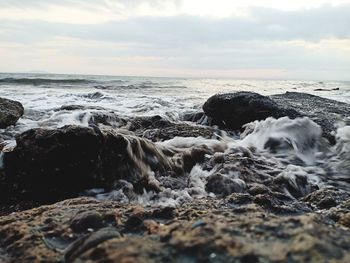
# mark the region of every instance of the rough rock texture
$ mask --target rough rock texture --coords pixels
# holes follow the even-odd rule
[[[213,125],[217,125],[222,128],[228,128],[236,130],[240,130],[244,124],[257,120],[262,120],[268,117],[273,117],[278,118],[283,116],[296,117],[300,115],[294,110],[280,106],[271,99],[256,93],[250,92],[235,92],[237,93],[218,94],[211,97],[207,100],[203,106],[203,109],[206,115],[210,118],[209,122]]]
[[[18,120],[23,114],[24,113],[24,109],[21,103],[16,101],[11,100],[2,98],[0,98],[0,129],[2,129],[15,124]]]
[[[103,129],[72,126],[67,126],[56,130],[35,129],[26,132],[17,137],[17,146],[12,152],[6,153],[4,158],[5,168],[4,175],[0,177],[0,203],[6,201],[14,203],[20,201],[49,203],[71,197],[77,197],[81,192],[94,188],[102,188],[106,191],[119,190],[129,199],[134,199],[135,195],[142,194],[144,190],[151,191],[168,198],[167,193],[172,190],[185,190],[191,195],[200,195],[204,190],[214,193],[218,196],[226,196],[233,193],[244,193],[257,192],[254,198],[259,199],[259,203],[272,210],[284,213],[298,209],[302,211],[308,210],[294,205],[295,199],[301,198],[319,188],[313,181],[308,179],[307,173],[296,173],[291,177],[284,174],[287,167],[275,159],[272,155],[267,157],[262,155],[253,147],[248,148],[237,146],[227,151],[227,142],[212,141],[212,145],[201,144],[179,148],[173,147],[169,144],[156,144],[133,135],[125,135],[109,129]],[[206,171],[211,174],[199,183],[189,175],[196,164],[201,173]],[[171,193],[171,198],[181,199],[181,194]],[[190,138],[186,143],[191,144],[195,139]]]
[[[335,125],[338,121],[341,121],[350,116],[350,108],[349,104],[336,101],[305,93],[289,92],[285,92],[287,93],[270,96],[270,98],[278,104],[287,106],[296,110],[301,114],[308,117],[321,126],[323,132],[323,136],[327,138],[331,143],[335,143],[335,139],[331,132],[336,130]]]
[[[167,207],[141,207],[136,204],[125,204],[109,201],[100,202],[93,199],[83,198],[67,200],[53,205],[40,207],[6,216],[0,217],[0,260],[5,262],[152,262],[348,262],[350,255],[350,200],[341,201],[339,205],[328,210],[324,209],[303,214],[295,213],[284,215],[275,214],[261,207],[258,203],[247,198],[245,193],[228,195],[225,199],[202,198],[177,208]]]
[[[33,129],[25,132],[16,137],[17,145],[13,151],[4,153],[4,172],[0,179],[0,203],[14,204],[18,202],[40,202],[46,204],[72,197],[76,197],[84,191],[94,188],[102,188],[106,191],[123,189],[125,195],[130,198],[135,194],[140,194],[145,190],[159,192],[163,186],[173,188],[177,184],[187,186],[188,174],[194,165],[203,161],[206,154],[213,154],[213,150],[203,146],[180,150],[170,146],[166,147],[152,143],[148,140],[126,133],[108,128],[100,129],[96,126],[91,127],[66,126],[55,130],[39,129]],[[199,134],[203,135],[215,130],[209,127],[205,128],[184,124],[184,130],[174,129],[170,123],[167,129],[172,129],[173,133],[166,134],[164,130],[163,136],[173,136],[178,133]],[[159,181],[153,179],[153,174]],[[154,133],[151,138],[155,139]]]
[[[181,116],[181,120],[191,122],[200,123],[198,124],[208,125],[207,122],[207,117],[203,111],[198,111],[200,112],[194,112],[186,113]]]
[[[323,136],[329,140],[333,145],[336,141],[332,132],[336,130],[335,125],[338,121],[341,121],[350,116],[350,108],[348,104],[328,99],[305,93],[291,92],[287,92],[283,94],[274,95],[267,97],[256,93],[248,92],[235,92],[237,93],[219,94],[215,95],[208,99],[203,106],[203,110],[209,118],[207,122],[200,113],[194,114],[190,114],[183,117],[187,120],[203,124],[217,125],[221,128],[227,128],[235,130],[241,130],[244,124],[257,120],[262,120],[268,117],[279,118],[285,116],[292,118],[306,116],[321,126],[323,132]]]
[[[32,129],[16,137],[17,145],[13,152],[5,153],[4,160],[5,165],[4,178],[2,182],[5,190],[1,193],[2,199],[14,195],[25,200],[57,200],[71,196],[76,196],[80,192],[87,189],[100,187],[110,189],[122,178],[136,185],[141,181],[143,186],[147,188],[147,181],[144,177],[144,165],[149,165],[155,171],[170,170],[168,163],[163,157],[159,150],[150,143],[137,137],[119,134],[112,130],[101,130],[97,128],[92,128],[72,126],[66,126],[57,130]],[[148,159],[142,154],[146,152]]]
[[[66,105],[56,110],[64,110],[68,111],[77,110],[83,110],[79,116],[79,120],[83,120],[88,118],[88,125],[102,127],[106,126],[118,129],[123,129],[131,132],[137,136],[148,139],[154,142],[168,140],[178,136],[183,137],[196,137],[200,136],[206,138],[217,138],[216,134],[220,135],[222,132],[219,130],[211,127],[186,123],[184,122],[174,122],[158,115],[153,116],[133,117],[123,118],[119,116],[113,111],[109,111],[102,108],[92,107],[88,107],[77,105]]]
[[[187,123],[179,122],[175,123],[165,119],[158,115],[150,117],[138,117],[131,119],[127,125],[121,128],[124,128],[135,133],[136,135],[141,137],[146,138],[152,141],[162,141],[171,139],[175,137],[196,137],[200,136],[204,138],[217,138],[216,134],[220,135],[221,131],[213,128],[199,125],[191,125]]]

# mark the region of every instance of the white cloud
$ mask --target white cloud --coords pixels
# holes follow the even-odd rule
[[[5,63],[0,63],[0,71],[17,71],[40,70],[55,72],[128,75],[248,77],[283,78],[330,78],[349,79],[350,65],[350,4],[337,5],[344,1],[312,1],[272,1],[230,1],[226,0],[208,1],[166,1],[159,0],[153,1],[132,0],[126,1],[96,1],[68,0],[38,1],[0,0],[0,57]],[[330,5],[323,6],[324,2]]]
[[[292,1],[270,0],[218,0],[214,1],[210,0],[94,0],[53,0],[49,1],[41,0],[0,0],[0,19],[12,19],[14,20],[33,19],[51,22],[59,22],[77,24],[95,24],[110,21],[135,17],[146,16],[176,16],[180,15],[199,16],[208,16],[220,18],[234,16],[249,16],[249,9],[256,7],[272,8],[278,10],[288,11],[315,8],[325,5],[336,6],[342,4],[350,3],[350,0],[296,0]]]

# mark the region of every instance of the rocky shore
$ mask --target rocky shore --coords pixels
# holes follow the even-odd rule
[[[31,129],[16,136],[16,145],[13,149],[1,141],[0,190],[0,262],[347,262],[350,257],[350,181],[346,152],[336,137],[336,125],[339,120],[346,122],[350,114],[350,105],[307,94],[291,92],[268,97],[248,92],[213,95],[203,106],[203,112],[184,115],[182,122],[175,122],[160,116],[127,118],[122,118],[113,113],[93,108],[88,127],[70,125],[55,129]],[[318,172],[317,167],[301,169],[297,165],[304,162],[309,150],[319,147],[330,147],[335,144],[341,158],[343,173],[330,171],[329,161],[339,161],[336,157],[320,164],[325,172]],[[261,148],[237,143],[232,137],[248,141],[253,139],[261,125],[286,125],[287,130],[295,141],[270,135],[260,136]],[[17,102],[0,98],[0,128],[12,125],[23,115],[23,107]],[[57,110],[74,110],[82,106],[70,105]],[[310,132],[306,135],[302,134],[305,129]],[[254,122],[268,119],[265,123]]]
[[[85,198],[71,199],[52,205],[39,207],[0,218],[0,233],[2,254],[0,258],[3,262],[162,262],[336,262],[346,262],[350,256],[350,203],[348,197],[331,207],[316,210],[319,200],[314,200],[316,195],[324,195],[330,197],[338,192],[325,193],[317,192],[306,198],[305,205],[316,208],[305,213],[290,213],[284,214],[276,213],[262,206],[260,194],[232,194],[223,199],[209,198],[198,199],[177,208],[167,207],[155,208],[109,201],[102,202]]]

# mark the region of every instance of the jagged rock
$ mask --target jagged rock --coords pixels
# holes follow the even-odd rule
[[[64,105],[59,108],[55,109],[55,111],[66,111],[83,110],[106,110],[102,107],[98,106],[89,106],[77,105],[74,104],[70,105]]]
[[[25,200],[41,200],[48,201],[75,196],[84,190],[94,188],[112,189],[118,180],[122,179],[134,184],[134,190],[142,191],[148,187],[147,166],[154,171],[171,170],[169,162],[163,154],[151,143],[134,136],[119,134],[113,130],[73,126],[66,126],[55,130],[32,129],[16,137],[17,147],[11,152],[5,153],[4,157],[5,171],[5,177],[2,184],[7,187],[8,193]],[[150,186],[153,190],[155,186]]]
[[[188,113],[186,113],[180,118],[184,121],[194,122],[200,124],[204,125],[208,125],[207,121],[207,117],[204,112],[200,111],[202,112]]]
[[[279,118],[285,116],[292,118],[301,117],[308,117],[322,127],[323,136],[328,139],[331,144],[335,144],[335,138],[333,133],[336,129],[335,125],[340,121],[345,120],[350,114],[350,109],[349,104],[320,97],[306,93],[290,92],[269,96],[263,96],[259,94],[250,92],[235,92],[237,93],[219,94],[215,95],[208,99],[203,106],[203,110],[209,118],[209,123],[201,123],[204,124],[217,125],[221,128],[227,128],[235,130],[241,130],[244,124],[258,120],[262,120],[270,117]],[[186,120],[196,120],[195,115],[186,116]]]
[[[127,120],[121,118],[113,112],[99,111],[95,111],[90,113],[91,115],[89,121],[88,120],[89,125],[98,125],[102,124],[108,126],[114,127],[115,128],[119,128],[124,126],[127,124]]]
[[[217,125],[222,128],[229,128],[235,130],[241,130],[244,124],[257,120],[263,120],[269,117],[273,117],[277,118],[287,116],[294,118],[300,116],[296,110],[279,106],[278,104],[268,97],[260,95],[261,94],[250,92],[235,92],[237,93],[218,94],[211,97],[207,100],[203,106],[203,109],[206,115],[210,118],[209,122],[213,125]]]
[[[103,225],[103,220],[101,214],[95,211],[83,211],[85,212],[80,212],[75,215],[72,219],[70,226],[71,229],[75,232],[83,232],[89,229],[98,229],[102,227]]]
[[[344,201],[350,198],[350,193],[334,188],[324,188],[319,190],[318,190],[311,193],[303,198],[302,200],[309,203],[310,204],[315,206],[320,209],[328,209],[332,207],[334,207],[338,205]]]
[[[132,131],[138,136],[148,139],[152,141],[162,141],[171,139],[175,137],[198,137],[200,136],[206,138],[217,138],[216,134],[221,136],[221,131],[213,128],[199,125],[192,125],[187,123],[179,122],[173,122],[166,119],[158,115],[154,116],[148,117],[137,117],[129,120],[128,124],[122,128]]]
[[[11,100],[2,98],[0,98],[0,129],[2,129],[15,124],[18,120],[23,114],[24,113],[24,109],[21,103],[16,101]]]
[[[248,194],[233,194],[224,199],[206,198],[197,199],[176,209],[164,208],[165,212],[156,207],[149,206],[142,208],[138,205],[121,203],[112,201],[97,201],[91,198],[70,199],[62,202],[0,217],[0,258],[7,262],[167,262],[183,261],[188,262],[318,262],[346,262],[350,255],[349,202],[345,201],[337,207],[333,207],[328,215],[310,211],[303,214],[281,214],[272,212],[257,205]],[[71,219],[81,211],[94,211],[104,219],[104,227],[99,229],[92,229],[87,232],[75,233],[70,229]]]
[[[206,190],[213,193],[217,194],[219,196],[226,196],[233,193],[239,193],[243,192],[246,188],[245,182],[241,180],[236,178],[231,178],[228,176],[223,175],[219,173],[217,173],[212,175],[207,179]]]

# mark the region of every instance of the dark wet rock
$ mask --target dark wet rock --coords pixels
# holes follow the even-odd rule
[[[204,163],[203,169],[211,170],[211,174],[206,178],[206,191],[214,193],[218,197],[222,197],[234,193],[249,194],[254,203],[277,213],[301,213],[310,210],[310,206],[297,200],[317,190],[318,186],[313,181],[308,179],[307,175],[290,172],[278,164],[273,158],[263,161],[256,156],[257,152],[252,149],[238,147],[231,149],[231,152],[227,152],[220,154],[220,159],[217,153],[208,161]]]
[[[308,176],[303,174],[293,173],[295,174],[290,174],[282,172],[282,173],[277,176],[273,179],[273,184],[277,185],[284,189],[295,198],[300,198],[319,189],[318,185],[315,183],[309,180]]]
[[[161,186],[165,188],[168,188],[176,190],[179,189],[183,189],[187,186],[187,182],[188,178],[184,176],[179,177],[177,176],[171,176],[166,175],[168,176],[159,177],[160,185]]]
[[[130,120],[130,122],[128,126],[128,130],[132,131],[136,131],[155,128],[160,128],[168,126],[171,122],[169,120],[165,119],[159,115],[154,115],[156,116],[146,117],[136,117]]]
[[[206,138],[217,138],[216,134],[221,135],[221,131],[213,128],[199,125],[192,125],[187,123],[181,122],[173,122],[162,117],[158,115],[154,116],[148,117],[137,117],[129,120],[129,123],[125,126],[121,128],[123,128],[133,132],[138,136],[148,139],[152,141],[162,141],[172,139],[175,137],[198,137],[200,136]]]
[[[130,217],[129,218],[127,221],[125,226],[127,230],[134,230],[138,227],[143,223],[143,218],[141,216],[137,215],[134,215]]]
[[[328,89],[318,88],[319,89],[314,89],[314,91],[336,91],[340,89],[338,88]]]
[[[88,120],[89,125],[103,125],[110,126],[114,128],[119,128],[124,126],[127,124],[127,120],[124,119],[120,117],[112,111],[109,112],[105,111],[95,111],[90,113],[91,115],[89,121]]]
[[[209,122],[213,125],[217,125],[222,128],[229,128],[235,130],[241,130],[244,124],[258,120],[263,120],[269,117],[273,117],[277,118],[285,116],[293,118],[299,116],[298,112],[290,108],[287,108],[280,106],[270,98],[253,92],[235,92],[237,93],[218,94],[211,97],[207,100],[203,106],[203,109],[206,115],[210,118]]]
[[[263,120],[269,117],[279,118],[285,116],[287,116],[293,119],[297,117],[308,117],[319,125],[320,125],[323,131],[323,136],[329,140],[333,145],[336,141],[332,132],[336,130],[335,125],[338,121],[343,120],[350,115],[350,109],[349,104],[324,98],[306,93],[290,92],[269,96],[263,96],[257,93],[245,92],[235,92],[237,93],[219,94],[213,96],[207,100],[203,107],[205,113],[209,118],[209,125],[217,125],[221,128],[227,128],[235,130],[241,130],[244,124],[258,120]],[[186,118],[190,120],[191,116]]]
[[[24,113],[24,109],[21,103],[19,102],[3,98],[0,98],[0,129],[3,129],[9,126],[14,125],[23,114]]]
[[[220,174],[221,173],[216,173],[216,174],[209,176],[206,186],[206,191],[214,193],[220,196],[226,196],[232,193],[239,193],[244,191],[246,187],[245,183],[241,180],[236,178],[232,178],[226,175]]]
[[[339,225],[344,226],[350,229],[350,198],[347,198],[346,200],[340,203],[336,206],[329,209],[324,212],[333,220],[339,224]]]
[[[88,235],[84,236],[77,240],[66,249],[64,256],[66,262],[73,262],[73,260],[82,254],[90,249],[91,249],[108,240],[121,237],[120,233],[113,228],[112,227],[108,227],[99,230]]]
[[[329,140],[333,144],[335,143],[335,139],[332,131],[336,131],[335,125],[338,121],[343,120],[350,115],[350,109],[349,104],[337,101],[332,100],[309,94],[303,93],[291,92],[287,92],[283,94],[273,95],[269,97],[279,105],[281,105],[292,108],[299,112],[304,116],[308,117],[316,123],[321,126],[323,132],[323,136]]]
[[[303,198],[302,200],[311,204],[315,206],[320,209],[328,209],[332,207],[334,207],[340,204],[346,200],[350,198],[350,194],[347,192],[334,188],[324,188],[319,190],[315,191],[308,195]]]
[[[148,189],[148,184],[145,167],[149,166],[154,172],[171,170],[170,163],[162,154],[160,149],[156,149],[154,145],[137,137],[119,134],[112,130],[101,130],[97,128],[92,128],[72,126],[67,126],[55,130],[35,129],[27,131],[16,138],[17,146],[12,152],[6,153],[4,157],[5,169],[5,178],[4,183],[10,186],[8,191],[20,199],[29,200],[56,200],[73,196],[86,189],[99,188],[111,189],[120,180],[125,180],[133,184],[135,189],[142,192],[144,188]],[[155,189],[152,184],[149,189]]]
[[[281,215],[286,214],[298,214],[308,212],[312,211],[311,210],[307,205],[299,202],[291,198],[287,195],[282,194],[277,192],[271,192],[273,193],[265,194],[258,194],[253,197],[253,202],[257,204],[267,210]]]
[[[265,194],[270,193],[270,189],[266,186],[262,184],[254,183],[250,185],[248,191],[250,194],[254,196],[260,194]]]
[[[152,212],[152,217],[159,219],[172,219],[176,217],[177,213],[176,209],[173,207],[164,206],[156,209]]]
[[[204,112],[200,111],[202,112],[188,113],[186,113],[180,118],[184,121],[194,122],[200,124],[204,125],[208,125],[207,121],[207,117]]]
[[[64,105],[54,111],[61,111],[65,110],[66,111],[83,110],[90,110],[88,109],[95,110],[106,110],[102,107],[96,106],[91,106],[75,105]]]
[[[48,206],[44,206],[10,215],[0,217],[0,249],[2,257],[12,262],[174,262],[175,257],[177,261],[194,262],[333,262],[346,262],[350,255],[350,241],[349,222],[350,202],[345,201],[334,207],[326,214],[311,211],[301,214],[279,214],[263,208],[252,201],[248,194],[235,193],[224,199],[207,198],[199,199],[177,208],[174,214],[171,209],[164,214],[171,212],[171,216],[159,217],[158,207],[141,208],[136,205],[109,201],[99,202],[93,199],[83,198],[73,199]],[[82,210],[95,211],[105,218],[114,213],[115,223],[99,229],[95,229],[90,233],[72,233],[70,226],[71,218]],[[126,226],[138,216],[139,220],[130,229]]]
[[[89,229],[89,228],[94,229],[98,229],[102,227],[103,225],[103,219],[100,213],[99,213],[95,211],[87,211],[83,212],[80,212],[72,218],[71,225],[70,223],[70,228],[75,232],[83,232]]]

